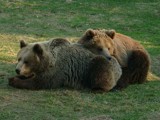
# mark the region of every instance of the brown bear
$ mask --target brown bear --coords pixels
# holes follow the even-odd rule
[[[18,63],[16,67],[16,71],[18,75],[9,79],[9,85],[17,88],[30,89],[51,89],[63,87],[68,87],[77,89],[88,88],[94,90],[110,91],[116,84],[122,73],[121,67],[117,61],[113,56],[111,60],[107,60],[104,56],[96,55],[85,49],[71,44],[65,39],[61,39],[57,38],[52,40],[43,42],[26,44],[23,40],[20,43],[20,50],[17,55]]]
[[[146,81],[146,79],[150,66],[150,58],[147,52],[142,45],[133,39],[125,35],[118,33],[117,33],[113,30],[101,30],[95,29],[97,30],[90,29],[88,30],[87,30],[83,36],[79,39],[78,44],[80,44],[84,47],[88,49],[92,52],[98,55],[103,55],[110,59],[112,55],[113,56],[117,59],[122,68],[122,75],[116,86],[116,88],[120,88],[119,89],[127,87],[130,84],[138,83],[142,83]]]

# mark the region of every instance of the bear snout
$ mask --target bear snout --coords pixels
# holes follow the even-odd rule
[[[17,69],[15,70],[17,74],[20,74],[20,71],[21,70]]]
[[[111,56],[108,56],[106,57],[109,61],[113,58]]]

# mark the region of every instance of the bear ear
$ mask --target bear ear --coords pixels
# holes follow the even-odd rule
[[[96,35],[96,32],[92,29],[88,29],[85,34],[86,34],[87,37],[92,38]]]
[[[27,45],[27,44],[24,40],[20,40],[20,48],[26,47]]]
[[[114,30],[106,30],[105,32],[110,38],[114,39],[116,31]]]
[[[33,48],[33,52],[37,54],[38,56],[42,56],[43,52],[43,51],[42,47],[38,44],[35,44]]]

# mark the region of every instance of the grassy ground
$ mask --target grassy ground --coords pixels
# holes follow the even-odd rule
[[[160,0],[134,0],[134,2],[127,0],[111,0],[113,1],[105,0],[49,0],[45,1],[41,0],[0,0],[0,120],[26,120],[30,119],[35,120],[50,120],[54,119],[63,120],[79,119],[83,120],[90,119],[98,119],[131,120],[158,120],[160,117],[160,81],[154,81],[156,77],[153,76],[160,76],[160,8]],[[150,79],[151,81],[141,85],[133,85],[122,91],[117,91],[101,94],[94,94],[89,91],[65,90],[67,89],[50,90],[32,91],[15,89],[7,85],[7,78],[15,74],[14,70],[16,61],[16,54],[19,49],[19,40],[23,39],[29,42],[42,41],[50,38],[59,37],[65,37],[73,39],[82,35],[87,28],[110,28],[135,38],[143,44],[150,54],[152,59],[152,67],[151,69],[152,75]]]

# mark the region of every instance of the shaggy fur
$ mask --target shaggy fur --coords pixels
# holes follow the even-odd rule
[[[90,29],[86,31],[86,32],[80,39],[78,42],[80,44],[84,47],[88,49],[92,52],[98,55],[102,55],[108,58],[108,59],[112,56],[114,56],[118,61],[122,68],[122,75],[117,84],[116,88],[120,88],[119,89],[127,87],[129,84],[142,83],[146,81],[146,79],[150,66],[150,58],[147,52],[142,45],[135,41],[131,38],[122,34],[118,33],[117,33],[113,30],[94,30]]]
[[[78,89],[87,88],[92,89],[97,88],[95,89],[100,89],[104,91],[108,91],[112,89],[116,84],[115,84],[120,77],[122,73],[120,66],[116,59],[113,57],[111,61],[108,61],[105,57],[96,55],[85,49],[71,44],[67,40],[63,39],[56,39],[40,43],[28,44],[28,45],[21,41],[21,49],[18,54],[18,63],[16,69],[18,71],[19,75],[15,77],[9,79],[9,85],[17,88],[34,89],[51,89],[63,87],[68,87]],[[28,72],[21,72],[26,71],[26,67]],[[99,65],[101,67],[95,67]]]

